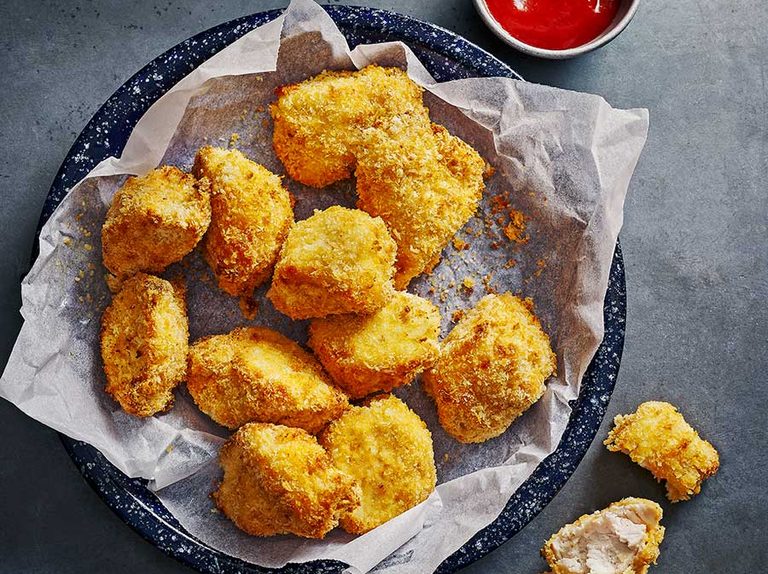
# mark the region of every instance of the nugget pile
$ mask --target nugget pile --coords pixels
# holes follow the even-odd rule
[[[281,88],[271,109],[275,125],[273,146],[291,178],[317,188],[353,176],[357,177],[358,209],[332,206],[294,223],[293,199],[280,177],[236,150],[205,146],[196,153],[191,173],[164,165],[141,177],[129,178],[115,195],[102,230],[103,255],[115,296],[102,318],[102,352],[109,393],[128,414],[147,417],[164,412],[172,406],[174,389],[182,382],[201,411],[234,433],[219,454],[224,477],[213,496],[218,506],[241,530],[260,537],[287,533],[320,539],[337,525],[351,533],[363,534],[425,501],[435,489],[437,478],[432,436],[425,422],[389,391],[410,383],[423,371],[444,427],[460,440],[478,442],[499,434],[543,393],[545,379],[554,371],[554,355],[530,305],[508,294],[481,301],[440,345],[440,311],[431,301],[403,291],[412,278],[432,269],[454,234],[474,214],[484,187],[485,163],[471,146],[431,122],[420,88],[401,70],[370,66],[359,72],[328,72],[299,84]],[[189,341],[184,284],[152,275],[181,260],[199,244],[221,290],[246,302],[258,287],[269,282],[267,296],[277,310],[295,320],[309,319],[309,351],[271,328],[250,326]]]
[[[404,290],[415,276],[431,270],[439,260],[442,250],[476,211],[484,186],[485,162],[473,148],[441,127],[431,123],[428,110],[422,102],[422,90],[401,70],[371,65],[357,72],[327,72],[298,84],[281,88],[277,100],[270,108],[275,126],[273,140],[275,150],[291,177],[307,185],[322,187],[353,175],[357,176],[358,208],[383,219],[398,247],[395,286]]]
[[[432,302],[404,291],[413,278],[432,270],[456,233],[476,212],[490,169],[473,147],[431,121],[419,87],[401,70],[372,65],[355,72],[326,72],[300,83],[280,88],[270,109],[274,122],[273,147],[291,179],[316,188],[355,176],[358,209],[332,206],[295,223],[292,197],[281,178],[236,150],[204,146],[195,156],[191,174],[167,165],[128,180],[115,194],[102,229],[103,260],[114,297],[102,316],[101,349],[108,393],[130,416],[147,417],[167,412],[182,381],[201,412],[233,433],[219,453],[223,476],[213,495],[217,507],[242,530],[255,536],[292,535],[321,539],[337,525],[352,534],[364,534],[429,499],[438,481],[431,433],[424,421],[391,392],[423,374],[423,388],[433,399],[442,428],[461,443],[481,443],[500,435],[544,394],[546,380],[556,372],[557,358],[530,301],[507,292],[488,295],[466,311],[449,334],[440,342],[440,312]],[[541,552],[554,574],[644,574],[657,557],[664,532],[658,503],[629,497],[564,527],[547,541]],[[665,483],[671,501],[690,499],[719,467],[718,454],[669,403],[647,402],[631,415],[619,416],[605,443],[611,451],[622,451]],[[199,242],[220,289],[246,303],[259,286],[270,282],[267,296],[277,310],[294,320],[309,319],[309,351],[271,328],[250,326],[201,338],[190,345],[185,290],[181,280],[155,277],[192,252]]]

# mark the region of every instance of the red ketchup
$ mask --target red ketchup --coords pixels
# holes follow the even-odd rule
[[[503,28],[518,40],[535,47],[557,50],[580,46],[599,36],[610,24],[616,16],[621,0],[486,0],[490,12]]]

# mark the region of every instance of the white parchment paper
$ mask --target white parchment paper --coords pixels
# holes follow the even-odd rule
[[[355,571],[429,572],[499,514],[511,495],[558,443],[570,415],[568,401],[577,397],[580,381],[603,335],[602,307],[627,187],[646,137],[648,122],[646,110],[616,110],[598,96],[565,91],[504,78],[468,79],[436,84],[411,51],[400,43],[360,46],[350,53],[341,33],[322,9],[309,0],[294,0],[281,18],[252,31],[204,63],[157,101],[137,123],[120,158],[107,158],[73,188],[41,231],[39,257],[22,285],[24,325],[1,380],[0,394],[32,417],[69,436],[92,444],[127,475],[149,479],[158,496],[193,535],[220,550],[266,567],[321,558],[343,560]],[[284,173],[272,150],[268,105],[277,86],[304,79],[325,69],[351,69],[372,63],[401,66],[426,89],[425,99],[434,120],[473,145],[495,168],[479,211],[448,249],[432,275],[414,280],[411,290],[436,302],[443,312],[443,336],[449,331],[454,311],[472,306],[485,292],[510,290],[532,298],[558,355],[558,376],[551,379],[544,397],[502,436],[480,445],[461,445],[445,434],[418,381],[396,393],[424,418],[434,435],[439,485],[428,501],[359,538],[336,530],[321,542],[287,536],[262,539],[246,536],[215,510],[208,496],[220,474],[215,455],[228,434],[197,410],[184,388],[178,391],[175,407],[165,415],[142,420],[126,415],[104,392],[104,377],[98,351],[99,319],[110,298],[101,264],[100,228],[112,196],[128,174],[142,174],[164,162],[188,169],[197,149],[205,144],[234,145],[275,172]],[[235,300],[220,292],[197,251],[167,272],[186,274],[189,286],[190,327],[192,339],[246,324]],[[355,205],[354,182],[344,182],[322,190],[310,190],[286,178],[285,183],[295,195],[297,220],[331,204]],[[271,326],[303,343],[307,324],[291,321],[273,310],[262,289],[258,291],[259,313],[251,323]],[[503,233],[513,213],[525,218],[525,230],[518,223],[519,241],[512,241]]]

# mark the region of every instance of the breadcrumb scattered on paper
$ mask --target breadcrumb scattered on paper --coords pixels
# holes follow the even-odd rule
[[[465,241],[458,237],[454,237],[453,241],[452,242],[454,248],[458,251],[460,251],[468,249],[470,245],[467,241]]]
[[[530,238],[526,233],[526,217],[522,212],[515,210],[511,210],[508,212],[510,219],[509,223],[503,229],[505,235],[509,240],[519,244],[524,244],[528,242]]]

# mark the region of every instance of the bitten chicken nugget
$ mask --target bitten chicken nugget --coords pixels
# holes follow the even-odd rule
[[[482,442],[502,434],[512,422],[541,397],[545,389],[544,381],[556,370],[556,358],[547,335],[532,311],[532,302],[505,293],[501,295],[487,295],[465,314],[442,343],[441,355],[434,367],[423,374],[423,381],[426,392],[434,398],[441,424],[446,431],[461,442],[470,443]]]
[[[294,319],[318,318],[333,314],[354,313],[370,313],[384,306],[394,294],[393,281],[396,246],[381,219],[372,217],[362,211],[333,206],[323,211],[315,211],[314,215],[295,224],[285,241],[275,268],[272,285],[267,295],[278,310]]]
[[[326,72],[298,84],[280,87],[276,101],[270,108],[274,123],[273,141],[275,150],[291,178],[307,185],[319,187],[351,177],[355,166],[355,155],[362,129],[401,114],[413,114],[418,116],[428,125],[429,120],[427,111],[422,104],[422,90],[402,70],[371,65],[359,71]]]
[[[395,281],[396,289],[405,289],[415,276],[431,270],[439,261],[442,251],[454,236],[476,211],[485,186],[483,176],[487,165],[476,151],[440,126],[425,124],[410,117],[399,117],[382,126],[365,130],[363,144],[358,148],[357,189],[359,197],[357,207],[384,220],[398,247]]]
[[[673,502],[686,500],[700,492],[702,482],[716,473],[719,467],[719,456],[713,445],[699,437],[698,433],[689,425],[672,404],[652,401],[641,404],[635,413],[623,416],[619,415],[614,420],[614,427],[604,443],[613,452],[619,451],[629,455],[632,460],[644,468],[650,470],[658,481],[666,480],[667,497]]]
[[[249,422],[267,422],[302,428],[315,434],[329,421],[339,416],[348,406],[347,397],[333,385],[317,360],[297,344],[276,331],[261,327],[238,328],[227,334],[210,336],[197,341],[190,347],[187,385],[189,392],[200,409],[218,423],[233,429]]]
[[[177,262],[192,251],[207,229],[211,218],[211,210],[207,179],[199,181],[175,167],[163,166],[152,171],[142,177],[130,177],[114,196],[102,229],[102,248],[104,266],[115,276],[122,279],[140,271],[160,273],[171,263]]]
[[[434,364],[439,352],[438,338],[440,329],[440,312],[432,303],[420,297],[404,292],[396,292],[390,302],[377,311],[369,315],[341,315],[315,320],[311,323],[309,344],[336,383],[353,398],[360,398],[377,391],[389,391],[396,387],[409,383],[420,372]]]
[[[580,517],[577,521],[562,528],[548,540],[542,550],[542,554],[549,564],[553,574],[645,574],[651,564],[655,564],[665,529],[660,524],[663,509],[654,502],[640,498],[626,498],[594,513]]]
[[[320,437],[321,444],[328,450],[334,466],[353,477],[362,489],[360,506],[346,511],[340,516],[340,525],[348,532],[358,534],[369,531],[427,499],[436,486],[436,472],[431,434],[424,422],[399,399],[391,395],[375,397],[365,407],[354,406],[327,427]]]
[[[292,197],[282,185],[279,177],[260,165],[246,158],[239,150],[210,147],[201,148],[196,156],[193,171],[197,176],[210,180],[212,215],[211,224],[204,241],[206,259],[217,277],[220,288],[232,296],[250,297],[254,289],[269,279],[282,244],[293,222]]]
[[[359,488],[350,476],[332,467],[330,458],[314,437],[303,430],[273,424],[251,423],[240,428],[222,448],[220,454],[220,463],[224,471],[223,481],[213,495],[218,508],[241,529],[251,535],[266,536],[288,533],[310,538],[322,538],[337,525],[340,514],[353,510],[359,503]]]
[[[121,289],[106,309],[102,317],[101,340],[101,352],[107,381],[106,390],[128,414],[145,417],[171,409],[173,401],[173,389],[185,378],[188,343],[188,322],[186,312],[184,288],[154,276],[138,273],[124,282]]]

